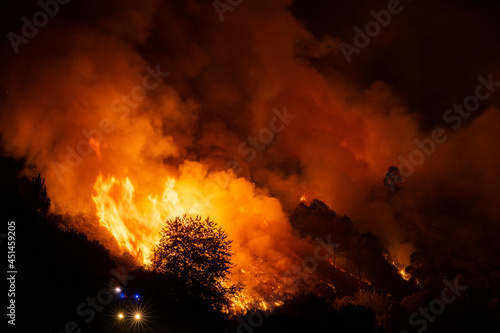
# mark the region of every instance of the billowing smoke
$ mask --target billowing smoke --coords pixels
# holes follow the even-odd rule
[[[442,143],[427,143],[427,153],[414,142],[432,138],[432,129],[423,131],[420,115],[409,108],[404,97],[390,84],[376,81],[364,86],[353,81],[350,76],[334,69],[322,70],[317,60],[343,61],[338,40],[328,36],[317,38],[290,11],[291,0],[258,0],[244,3],[225,13],[222,23],[210,2],[194,1],[126,1],[89,1],[61,6],[57,15],[14,54],[9,43],[4,50],[6,60],[1,83],[3,97],[0,127],[4,149],[9,154],[25,158],[45,179],[56,212],[96,211],[94,183],[101,174],[104,179],[130,179],[136,199],[162,195],[167,178],[177,179],[177,186],[191,186],[209,198],[211,217],[221,223],[235,243],[237,261],[243,263],[252,255],[272,258],[270,266],[283,268],[295,258],[294,239],[286,217],[305,192],[309,198],[319,198],[340,214],[349,215],[360,230],[368,230],[382,237],[405,264],[413,247],[405,232],[405,224],[417,225],[432,234],[434,230],[443,231],[454,224],[464,226],[462,230],[450,229],[450,235],[463,241],[475,227],[483,229],[499,215],[499,157],[495,150],[500,143],[498,109],[492,107],[463,123],[456,131],[442,125],[447,139]],[[382,185],[383,175],[392,164],[407,171],[402,191],[391,194]],[[219,171],[226,180],[215,189],[205,183]],[[477,244],[483,235],[481,230],[472,243]],[[117,201],[119,194],[109,193]]]

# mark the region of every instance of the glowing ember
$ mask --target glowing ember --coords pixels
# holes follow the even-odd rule
[[[410,274],[406,273],[405,270],[406,269],[403,269],[399,270],[399,272],[403,279],[406,279],[404,280],[409,281],[411,277]]]
[[[404,267],[401,266],[405,266],[397,263],[393,261],[390,263],[399,270],[398,271],[401,276],[404,280],[409,281],[411,277],[411,275],[407,273],[406,272]]]

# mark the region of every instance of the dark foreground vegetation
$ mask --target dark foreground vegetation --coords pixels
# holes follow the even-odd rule
[[[230,318],[214,309],[211,299],[193,293],[179,294],[181,280],[173,289],[171,278],[139,267],[129,255],[114,256],[98,241],[111,238],[105,231],[97,232],[91,230],[85,235],[76,231],[71,227],[85,223],[86,216],[72,217],[49,213],[50,200],[47,196],[42,178],[27,179],[18,175],[24,166],[22,162],[2,157],[3,171],[0,183],[3,221],[16,221],[16,231],[16,330],[35,330],[39,332],[302,332],[417,332],[485,332],[500,326],[498,271],[481,272],[468,269],[469,265],[441,265],[440,255],[421,248],[412,255],[412,263],[406,270],[414,277],[409,281],[402,280],[395,267],[390,264],[386,246],[373,234],[357,232],[348,217],[339,217],[322,202],[315,201],[309,205],[300,204],[291,218],[292,225],[299,236],[315,239],[332,233],[340,243],[349,245],[339,249],[335,256],[347,258],[354,276],[342,273],[330,264],[318,267],[317,278],[318,288],[310,288],[286,300],[285,304],[271,313],[258,312],[238,318]],[[107,294],[117,284],[141,294],[144,317],[140,324],[124,326],[117,323],[115,298],[108,302]],[[344,287],[343,291],[330,294],[321,291],[321,286],[326,280]],[[6,251],[6,241],[2,240],[2,251]],[[370,280],[373,284],[362,283],[360,279]],[[492,255],[489,261],[499,263]],[[463,261],[476,260],[465,257]]]

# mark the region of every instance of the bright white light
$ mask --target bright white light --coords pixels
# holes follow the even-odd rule
[[[137,321],[138,320],[142,317],[141,316],[138,312],[137,315],[136,313],[134,317]]]
[[[123,319],[124,317],[123,313],[119,313],[118,316],[119,319]]]
[[[117,287],[115,289],[116,294],[117,293],[121,292],[121,288]]]

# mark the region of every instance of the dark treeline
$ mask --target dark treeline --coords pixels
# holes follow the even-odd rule
[[[391,263],[386,244],[373,234],[358,232],[348,217],[340,216],[319,200],[315,200],[308,206],[300,203],[291,217],[291,223],[298,235],[311,238],[314,243],[318,237],[325,238],[329,235],[341,245],[330,259],[330,264],[320,265],[313,281],[330,282],[339,288],[331,294],[321,292],[321,287],[305,290],[290,298],[271,314],[256,313],[251,317],[231,318],[213,309],[210,303],[195,295],[179,300],[173,298],[169,282],[160,275],[140,267],[127,255],[115,256],[98,241],[70,228],[75,223],[70,217],[49,213],[49,202],[42,176],[29,179],[19,175],[25,162],[2,157],[2,176],[0,181],[3,221],[16,221],[16,328],[50,332],[93,332],[133,331],[155,332],[293,332],[316,331],[347,332],[412,332],[425,327],[425,332],[484,332],[489,327],[499,327],[499,289],[486,289],[478,283],[481,279],[470,271],[435,266],[435,257],[424,248],[418,248],[411,258],[411,264],[406,270],[414,277],[409,281],[404,281]],[[127,284],[125,288],[140,293],[143,300],[144,320],[142,326],[124,327],[117,325],[115,300],[103,305],[99,303],[99,293],[119,284],[116,276],[121,276]],[[437,304],[446,285],[445,280],[468,286],[437,315],[428,312],[433,319],[429,320],[418,311]],[[335,268],[332,263],[342,257],[346,260],[348,272],[353,272],[354,277]],[[455,276],[445,274],[450,272],[460,272]],[[356,279],[371,281],[371,285]],[[6,242],[2,242],[2,248],[6,250]],[[447,297],[453,296],[452,291],[448,291]],[[110,235],[100,235],[106,240]],[[413,324],[409,321],[414,313]]]

